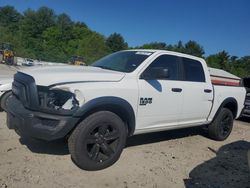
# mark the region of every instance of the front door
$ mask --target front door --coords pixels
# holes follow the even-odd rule
[[[158,129],[163,129],[168,126],[177,125],[179,121],[180,109],[182,102],[181,82],[179,80],[179,57],[170,55],[160,55],[145,69],[142,75],[151,75],[150,79],[141,77],[138,82],[139,86],[139,102],[137,120],[137,131],[145,132],[151,129],[157,130]],[[163,69],[168,72],[168,76],[164,78],[165,77],[159,77],[151,71],[156,69]]]

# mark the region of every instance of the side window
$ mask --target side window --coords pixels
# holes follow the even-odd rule
[[[167,69],[168,71],[168,78],[165,79],[170,80],[178,80],[178,65],[179,57],[170,55],[162,55],[158,57],[157,57],[147,68],[144,72],[149,73],[154,69]]]
[[[184,81],[201,82],[205,82],[205,77],[203,68],[200,62],[192,59],[186,58],[182,58],[183,72],[183,79]]]

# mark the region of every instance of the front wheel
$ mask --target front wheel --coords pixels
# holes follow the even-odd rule
[[[120,118],[120,117],[113,113],[108,111],[101,111],[93,114],[89,116],[80,123],[72,133],[69,138],[68,142],[69,150],[71,154],[72,159],[76,164],[79,168],[86,170],[98,170],[103,169],[112,165],[118,160],[126,142],[127,130],[124,123]]]
[[[232,130],[233,126],[233,116],[232,112],[228,109],[226,108],[222,108],[211,124],[208,127],[209,135],[212,139],[216,140],[221,141],[225,140],[230,134]]]

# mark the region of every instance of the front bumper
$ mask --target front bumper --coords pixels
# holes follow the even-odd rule
[[[49,141],[59,139],[65,137],[71,130],[75,126],[79,119],[71,116],[65,116],[48,114],[40,112],[37,112],[26,109],[23,105],[15,96],[12,95],[6,99],[6,109],[4,109],[7,113],[7,125],[9,129],[14,129],[18,131],[22,135],[29,136],[31,137]]]

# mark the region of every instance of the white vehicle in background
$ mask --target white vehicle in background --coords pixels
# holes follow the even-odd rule
[[[34,60],[29,58],[25,58],[23,64],[22,62],[22,66],[34,66]]]
[[[34,64],[35,60],[28,58],[17,57],[17,65],[20,66],[34,66]]]
[[[246,92],[245,88],[229,80],[220,78],[215,75],[212,82],[207,65],[203,59],[181,53],[159,50],[128,50],[118,52],[107,56],[99,60],[90,66],[57,66],[33,68],[19,71],[15,74],[12,89],[12,94],[6,99],[4,109],[7,113],[7,124],[10,129],[14,129],[22,135],[45,140],[53,140],[68,137],[68,146],[73,160],[80,168],[88,170],[98,170],[110,166],[117,161],[126,143],[127,137],[132,135],[166,130],[205,125],[208,129],[208,135],[213,139],[221,141],[226,139],[232,131],[234,119],[239,117],[243,108]]]

